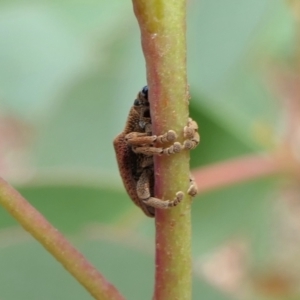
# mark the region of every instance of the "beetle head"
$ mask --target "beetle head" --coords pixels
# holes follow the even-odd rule
[[[150,119],[150,110],[148,98],[148,87],[146,86],[138,93],[137,97],[134,101],[134,107],[139,114],[141,120],[145,118]]]

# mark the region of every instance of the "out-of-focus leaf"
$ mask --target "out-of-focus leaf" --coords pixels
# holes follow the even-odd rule
[[[274,181],[257,181],[241,184],[240,185],[198,196],[194,201],[193,206],[193,226],[195,234],[194,241],[195,250],[199,253],[204,253],[230,238],[245,236],[251,240],[262,252],[256,254],[262,256],[266,254],[267,241],[266,237],[270,232],[270,216],[272,208],[269,197],[270,190],[274,185]]]
[[[140,233],[134,231],[129,235],[132,218],[136,218],[139,225],[142,213],[138,208],[134,208],[130,200],[126,198],[124,193],[116,192],[110,189],[101,190],[94,187],[74,186],[38,186],[34,187],[23,187],[18,190],[57,228],[74,241],[92,263],[100,269],[107,278],[117,285],[126,296],[131,299],[141,299],[145,295],[150,295],[152,290],[154,265],[153,249],[147,246],[153,243],[147,241],[148,237],[142,237],[140,245],[138,237]],[[0,237],[2,242],[0,248],[0,264],[5,271],[0,274],[2,285],[0,296],[6,299],[13,299],[25,297],[27,299],[40,299],[42,293],[46,295],[42,299],[91,299],[85,292],[58,263],[54,261],[44,249],[32,242],[25,232],[14,230],[12,226],[16,224],[8,214],[0,209],[1,223]],[[143,216],[142,220],[147,221],[148,225],[153,224],[153,220]],[[135,271],[128,277],[128,271],[134,266]],[[136,211],[131,213],[132,208]],[[126,219],[131,215],[131,219]]]
[[[269,144],[262,144],[257,135],[257,131],[269,130],[271,135],[277,136],[277,130],[279,110],[274,99],[268,92],[266,88],[262,88],[262,70],[255,47],[255,42],[258,32],[256,28],[266,26],[270,20],[269,14],[278,20],[286,21],[286,6],[283,1],[256,0],[249,2],[237,2],[233,0],[229,0],[221,4],[217,1],[192,2],[193,9],[189,15],[189,29],[188,33],[189,39],[188,56],[190,75],[189,81],[194,91],[206,96],[198,98],[198,104],[207,114],[214,118],[228,130],[252,147],[269,148],[273,146]],[[274,34],[273,37],[279,39],[284,36]],[[253,72],[256,64],[257,72]]]
[[[117,168],[112,142],[116,135],[123,130],[128,113],[139,90],[145,84],[145,80],[140,80],[141,84],[135,84],[133,78],[143,72],[141,67],[135,74],[133,69],[128,73],[127,65],[123,58],[125,56],[132,51],[131,43],[120,37],[118,44],[110,48],[110,55],[105,65],[102,69],[88,75],[71,88],[61,105],[57,108],[56,113],[39,131],[40,137],[37,141],[36,150],[34,154],[35,159],[39,167],[51,167],[56,166],[69,167],[73,166],[98,168],[105,174],[109,173],[116,174]],[[121,70],[117,73],[116,68]],[[120,66],[116,65],[118,60]]]
[[[214,163],[239,156],[247,154],[253,151],[249,146],[245,144],[234,135],[219,124],[207,116],[199,107],[196,103],[199,100],[193,96],[191,103],[191,117],[198,122],[201,140],[200,145],[191,152],[191,167],[194,168],[205,165]]]
[[[67,186],[33,186],[23,187],[19,189],[20,193],[35,207],[53,224],[61,230],[69,232],[75,232],[88,224],[95,222],[106,224],[114,222],[130,212],[133,208],[132,203],[127,195],[123,192],[115,191],[111,189],[101,189],[92,186],[74,185]],[[1,220],[0,225],[2,228],[15,224],[12,218],[0,207]],[[138,214],[139,212],[137,207],[134,213]]]
[[[4,248],[0,248],[0,263],[4,272],[0,272],[1,288],[0,296],[5,299],[81,299],[93,299],[75,280],[66,270],[36,243],[31,241],[27,241],[22,243],[8,246]],[[84,254],[104,275],[109,280],[129,299],[151,299],[152,288],[153,284],[153,257],[120,243],[103,240],[94,241],[82,240],[81,243],[76,243]],[[134,266],[135,272],[129,272]]]
[[[130,2],[108,1],[45,1],[37,4],[35,0],[25,2],[18,0],[7,1],[1,0],[0,6],[0,92],[2,113],[9,112],[26,118],[36,134],[31,158],[39,176],[48,170],[52,175],[40,187],[30,183],[19,189],[57,228],[70,237],[91,261],[130,299],[151,299],[154,274],[154,220],[145,217],[141,211],[133,205],[123,190],[114,190],[120,183],[112,143],[113,138],[123,129],[128,112],[138,91],[146,82],[145,65],[140,45],[139,31]],[[251,152],[256,147],[271,148],[278,118],[278,111],[273,98],[261,82],[265,62],[259,60],[261,50],[275,51],[279,57],[291,53],[290,38],[293,26],[282,27],[289,19],[284,2],[279,0],[227,1],[205,0],[201,1],[188,1],[188,44],[189,80],[192,95],[191,104],[192,117],[200,123],[201,145],[192,152],[192,167],[203,165]],[[193,251],[195,258],[208,253],[232,237],[246,236],[253,245],[253,261],[266,259],[270,230],[268,222],[269,210],[268,193],[272,185],[265,181],[258,181],[199,196],[193,202]],[[7,299],[48,299],[91,299],[89,295],[39,246],[11,231],[16,224],[6,212],[0,209],[0,248],[1,282],[0,298]],[[221,300],[229,299],[197,276],[194,287],[194,299]],[[270,29],[275,19],[283,35]],[[103,176],[94,185],[94,172]],[[63,171],[73,171],[74,176],[64,176]],[[1,233],[12,232],[6,240]],[[79,173],[82,180],[72,178]],[[93,180],[93,185],[84,184]],[[269,47],[262,46],[264,41]]]
[[[1,66],[0,75],[0,83],[2,103],[11,111],[18,114],[34,123],[38,119],[39,121],[55,108],[55,103],[68,89],[70,84],[85,72],[94,68],[93,62],[97,62],[98,66],[104,64],[107,54],[104,49],[116,40],[117,24],[125,22],[131,8],[124,4],[121,9],[119,1],[99,2],[95,5],[94,1],[87,3],[64,1],[57,3],[51,1],[36,5],[35,0],[25,4],[19,1],[13,1],[0,5],[0,62]],[[111,15],[119,8],[119,18],[111,18]],[[99,35],[101,38],[98,44]],[[96,52],[94,47],[98,48]]]
[[[141,211],[133,205],[124,193],[116,192],[110,189],[103,190],[92,187],[77,186],[31,186],[18,189],[24,196],[51,221],[53,225],[74,241],[76,246],[85,254],[90,261],[130,299],[151,299],[154,274],[154,244],[153,219],[145,217]],[[269,186],[264,183],[255,182],[197,197],[194,201],[192,209],[193,213],[193,252],[196,257],[205,254],[230,238],[240,236],[248,238],[257,249],[256,257],[264,258],[267,240],[265,235],[269,233],[268,220],[269,207],[265,197]],[[44,250],[21,235],[19,231],[11,230],[11,226],[16,224],[2,209],[1,214],[1,227],[0,236],[2,241],[0,249],[1,255],[0,263],[7,272],[2,272],[1,282],[5,288],[1,289],[1,296],[7,299],[16,299],[21,292],[31,299],[37,299],[37,285],[46,294],[55,295],[57,299],[90,299],[75,282]],[[197,299],[198,295],[205,295],[206,299],[226,299],[217,294],[212,287],[207,286],[203,281],[199,286],[199,278],[195,278],[196,282],[193,299]],[[12,288],[14,280],[22,282],[17,289]],[[55,293],[48,292],[55,286]]]
[[[1,66],[0,71],[1,102],[7,106],[7,108],[18,113],[27,119],[38,118],[45,116],[47,110],[54,105],[53,101],[59,92],[62,85],[67,83],[78,71],[82,69],[86,62],[86,51],[83,46],[74,36],[70,35],[62,25],[60,20],[56,19],[52,12],[44,7],[28,6],[8,6],[0,10],[0,62]]]

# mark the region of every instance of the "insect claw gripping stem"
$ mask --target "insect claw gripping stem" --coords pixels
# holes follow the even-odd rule
[[[163,143],[173,142],[177,139],[177,135],[175,131],[171,130],[168,131],[168,132],[162,135],[158,136],[157,135],[157,139],[156,141],[162,144]]]
[[[181,152],[182,148],[183,148],[181,144],[179,142],[175,142],[174,144],[167,148],[163,149],[162,148],[162,153],[160,154],[164,154],[168,155],[177,153]]]

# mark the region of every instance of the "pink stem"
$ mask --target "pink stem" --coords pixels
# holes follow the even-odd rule
[[[250,155],[235,159],[229,160],[224,162],[218,163],[194,170],[193,173],[196,182],[198,186],[198,192],[203,193],[223,187],[228,186],[253,179],[282,173],[283,169],[282,165],[278,161],[275,156],[266,156]]]
[[[87,261],[85,257],[72,246],[60,232],[56,229],[32,206],[12,187],[0,177],[0,203],[17,221],[53,255],[96,299],[107,300],[120,300],[124,299],[112,284],[107,281],[102,274],[101,274]]]

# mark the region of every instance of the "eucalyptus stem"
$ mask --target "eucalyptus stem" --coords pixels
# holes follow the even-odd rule
[[[186,74],[186,0],[133,0],[134,9],[141,31],[142,46],[146,63],[153,134],[162,134],[171,129],[176,131],[179,136],[179,141],[183,142],[183,129],[188,119],[188,103],[189,97]],[[154,300],[172,300],[176,299],[185,300],[191,299],[191,219],[190,212],[191,198],[186,194],[183,202],[176,207],[169,210],[156,210],[156,268]],[[172,156],[155,158],[155,196],[162,199],[173,199],[177,191],[187,192],[189,185],[189,151],[183,151]]]
[[[102,274],[97,271],[81,253],[74,248],[56,228],[55,228],[11,186],[0,177],[0,203],[36,240],[42,244],[44,248],[50,252],[86,289],[95,299],[102,300],[122,300],[124,299],[114,286],[107,281]]]

